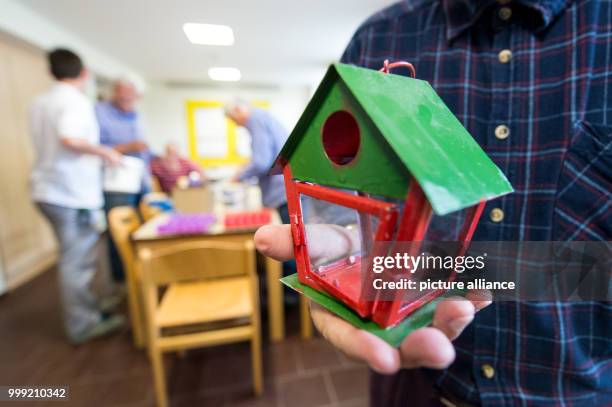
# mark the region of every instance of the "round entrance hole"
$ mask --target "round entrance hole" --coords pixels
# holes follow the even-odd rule
[[[327,118],[323,126],[322,133],[322,142],[324,150],[330,160],[336,164],[341,165],[345,165],[351,162],[357,154],[360,144],[360,133],[358,124],[352,114],[344,110],[340,110],[333,113]]]

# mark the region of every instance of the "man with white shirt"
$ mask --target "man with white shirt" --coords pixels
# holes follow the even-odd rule
[[[91,284],[96,271],[98,255],[98,244],[104,225],[102,186],[102,161],[114,166],[120,163],[122,155],[114,150],[99,144],[99,130],[92,104],[82,92],[89,74],[78,55],[66,49],[56,49],[48,54],[51,74],[57,80],[52,88],[37,98],[31,108],[30,127],[36,155],[31,176],[32,197],[41,211],[51,224],[60,245],[59,272],[61,293],[66,333],[72,343],[81,343],[116,330],[123,324],[122,316],[106,316],[100,310],[97,301],[91,290]]]

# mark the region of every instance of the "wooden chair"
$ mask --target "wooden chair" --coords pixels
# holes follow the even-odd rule
[[[158,193],[163,193],[159,181],[157,177],[153,175],[151,175],[151,192]]]
[[[150,356],[158,405],[164,407],[168,405],[162,354],[168,352],[245,341],[251,341],[253,385],[255,395],[261,394],[263,383],[258,282],[256,272],[254,244],[251,240],[242,242],[225,242],[219,241],[178,243],[157,249],[143,249],[138,252],[142,267],[142,286]],[[166,291],[160,296],[160,292],[164,287]]]
[[[117,248],[123,264],[127,291],[127,298],[128,310],[130,318],[134,343],[138,347],[143,347],[145,340],[145,336],[143,320],[143,309],[138,286],[138,278],[137,271],[134,264],[134,252],[130,237],[133,232],[140,227],[141,222],[137,212],[133,207],[126,206],[112,208],[108,215],[108,220],[110,232]]]
[[[151,192],[144,195],[140,202],[139,206],[139,210],[142,217],[145,222],[158,214],[163,211],[158,207],[149,205],[149,202],[153,200],[169,200],[168,196],[164,193],[160,192]]]

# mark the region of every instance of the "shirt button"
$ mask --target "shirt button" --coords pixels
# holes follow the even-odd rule
[[[491,379],[494,377],[495,373],[495,371],[493,367],[489,364],[483,364],[481,367],[482,372],[486,379]]]
[[[508,63],[512,58],[512,53],[510,50],[506,49],[503,50],[498,53],[498,58],[501,63]]]
[[[498,208],[495,208],[491,210],[490,214],[490,218],[493,222],[498,223],[502,221],[504,217],[504,213],[502,209]]]
[[[506,21],[510,19],[512,15],[512,11],[510,7],[501,7],[498,12],[498,15],[501,20]]]
[[[510,134],[510,130],[508,126],[504,125],[498,125],[495,129],[495,137],[500,140],[502,140],[506,139],[509,135]]]

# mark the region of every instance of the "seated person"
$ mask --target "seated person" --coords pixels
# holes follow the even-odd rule
[[[198,174],[202,180],[206,180],[201,167],[195,163],[188,159],[180,156],[177,146],[171,142],[166,145],[164,155],[155,157],[151,162],[151,169],[152,175],[156,177],[159,183],[161,190],[166,193],[170,193],[180,177],[187,176],[194,172]]]

